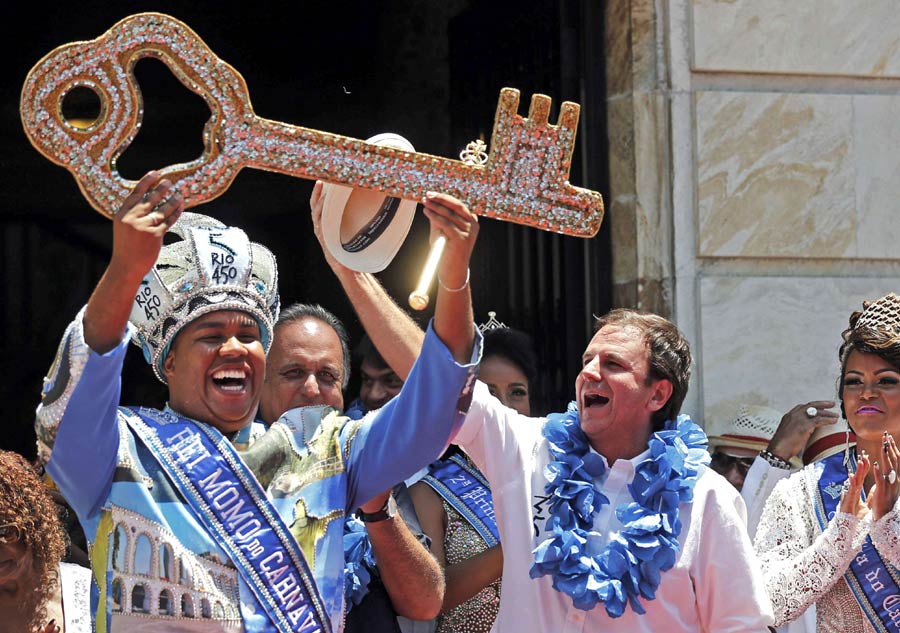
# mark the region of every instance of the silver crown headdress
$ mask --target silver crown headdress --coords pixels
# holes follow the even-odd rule
[[[867,301],[863,303],[863,309],[852,329],[865,328],[900,333],[900,296],[894,293],[890,293],[874,301]]]
[[[489,318],[487,322],[477,325],[480,332],[484,333],[490,330],[506,328],[508,327],[505,324],[496,319],[496,311],[489,311],[488,314]]]
[[[210,217],[185,211],[170,232],[181,237],[180,241],[163,246],[155,265],[142,281],[132,308],[130,319],[136,330],[132,341],[141,347],[157,378],[166,384],[163,364],[175,335],[187,324],[202,315],[219,310],[235,310],[250,313],[259,324],[262,343],[267,353],[272,343],[274,322],[279,313],[279,298],[277,284],[277,265],[274,255],[266,248],[250,241],[241,229],[227,226]]]

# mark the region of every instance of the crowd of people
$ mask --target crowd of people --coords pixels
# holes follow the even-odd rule
[[[372,273],[351,268],[333,255],[321,228],[328,189],[317,182],[310,201],[313,226],[329,265],[363,325],[367,336],[354,347],[343,324],[325,307],[299,303],[281,307],[276,257],[240,229],[185,210],[171,182],[151,171],[140,181],[115,217],[110,265],[65,333],[46,381],[36,418],[40,463],[34,466],[12,452],[0,454],[0,631],[219,631],[534,632],[557,631],[883,631],[900,623],[900,518],[896,509],[900,488],[900,297],[887,294],[852,314],[838,354],[841,376],[836,399],[802,403],[783,414],[751,402],[726,424],[705,429],[681,412],[691,374],[691,347],[674,324],[659,315],[619,308],[597,318],[567,411],[545,415],[532,404],[540,373],[530,337],[494,318],[477,326],[471,301],[469,263],[478,233],[478,218],[454,196],[429,192],[421,202],[433,237],[447,238],[439,269],[434,317],[425,331],[391,298]],[[137,344],[169,395],[165,409],[120,405],[121,371],[129,340]],[[361,376],[359,394],[344,404],[353,367]],[[78,519],[63,526],[66,511]]]

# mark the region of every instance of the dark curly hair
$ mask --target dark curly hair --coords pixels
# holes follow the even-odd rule
[[[28,552],[32,556],[33,572],[32,585],[25,594],[22,606],[27,612],[32,627],[38,627],[46,616],[46,603],[52,593],[57,580],[59,563],[65,552],[65,537],[60,521],[57,507],[32,466],[20,454],[0,450],[0,525],[15,524],[19,529]]]

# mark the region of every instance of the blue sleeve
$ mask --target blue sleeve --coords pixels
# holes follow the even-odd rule
[[[347,423],[341,431],[340,446],[349,446],[347,465],[348,490],[347,507],[349,511],[408,478],[440,456],[461,425],[469,403],[481,349],[481,336],[477,329],[472,359],[467,365],[459,365],[429,325],[421,352],[399,394],[380,409],[369,413],[360,424]]]
[[[117,347],[103,355],[91,352],[62,414],[51,456],[46,468],[63,495],[79,517],[88,517],[96,512],[108,494],[116,465],[119,443],[117,412],[121,388],[121,373],[128,343],[127,335]]]

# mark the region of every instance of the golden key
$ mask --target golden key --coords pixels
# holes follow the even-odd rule
[[[28,73],[21,96],[20,113],[29,140],[43,155],[71,171],[91,206],[111,218],[137,182],[122,178],[115,164],[140,129],[143,103],[133,69],[139,59],[152,56],[163,61],[185,86],[202,97],[212,112],[203,132],[204,149],[199,159],[159,169],[182,193],[186,207],[196,206],[223,194],[242,168],[248,167],[384,192],[389,196],[418,200],[428,191],[442,191],[460,198],[477,214],[571,235],[591,238],[599,229],[604,214],[601,194],[569,184],[568,178],[580,107],[574,103],[562,102],[557,126],[547,123],[551,101],[546,95],[533,95],[527,119],[518,115],[519,91],[508,87],[501,90],[487,162],[480,166],[441,157],[368,144],[360,140],[264,119],[254,113],[243,76],[216,56],[190,28],[170,16],[147,12],[125,18],[96,40],[66,44],[46,55]],[[62,116],[62,100],[74,88],[88,88],[98,95],[101,105],[99,117],[87,126],[74,126]]]

